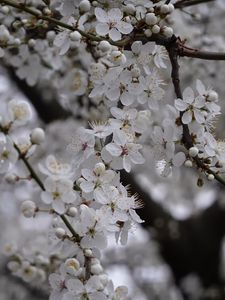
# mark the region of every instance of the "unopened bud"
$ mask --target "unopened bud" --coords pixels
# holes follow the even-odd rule
[[[28,200],[24,201],[21,205],[21,211],[24,216],[24,217],[29,218],[33,217],[35,216],[36,208],[37,208],[35,203],[33,201]]]
[[[30,138],[32,143],[35,144],[39,145],[45,141],[45,133],[43,129],[41,128],[34,128],[36,129],[32,130]]]
[[[198,155],[199,151],[197,147],[191,147],[189,150],[189,155],[192,157],[196,157]]]
[[[66,232],[63,228],[59,227],[58,227],[55,232],[56,236],[60,239],[63,239],[65,237],[66,233]]]

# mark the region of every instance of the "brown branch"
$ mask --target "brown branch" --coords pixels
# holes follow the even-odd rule
[[[175,8],[180,9],[187,7],[196,5],[210,2],[214,1],[216,0],[181,0],[177,2],[174,5]]]
[[[209,60],[225,60],[225,53],[212,52],[206,51],[202,51],[198,49],[194,49],[188,48],[184,46],[180,46],[179,55],[179,56],[183,57],[200,58],[198,59]]]

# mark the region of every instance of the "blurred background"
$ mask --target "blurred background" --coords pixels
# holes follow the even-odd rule
[[[160,177],[154,163],[150,145],[146,142],[144,149],[146,160],[145,166],[136,167],[130,175],[122,171],[121,179],[124,184],[129,185],[131,193],[137,193],[144,203],[144,207],[137,212],[145,222],[133,229],[126,247],[118,246],[112,237],[109,248],[104,252],[103,264],[116,285],[128,285],[130,300],[221,300],[225,298],[225,189],[216,182],[204,182],[203,187],[198,187],[199,172],[193,168],[189,169],[184,167],[168,178]],[[86,126],[88,120],[100,118],[105,113],[101,103],[93,103],[85,96],[74,96],[73,91],[64,85],[64,80],[74,72],[72,68],[68,71],[63,61],[56,61],[56,68],[54,72],[60,73],[60,81],[41,81],[41,74],[35,86],[21,77],[21,69],[15,58],[18,54],[12,54],[1,61],[0,76],[0,106],[12,99],[25,99],[32,104],[34,117],[31,126],[45,127],[47,138],[45,144],[41,146],[33,160],[33,164],[46,158],[47,154],[53,154],[69,162],[69,156],[66,149],[76,128],[82,125]],[[48,286],[37,282],[30,285],[11,275],[7,267],[8,260],[5,245],[15,243],[20,251],[29,256],[35,253],[47,256],[48,250],[46,229],[50,222],[47,216],[39,216],[31,220],[27,220],[19,214],[19,206],[22,201],[29,199],[40,201],[39,191],[29,185],[25,188],[22,182],[13,187],[1,177],[0,210],[0,244],[2,249],[0,258],[0,300],[48,300]],[[218,0],[177,10],[168,22],[172,23],[176,35],[187,41],[187,45],[206,50],[225,52],[225,0]],[[225,61],[206,61],[188,58],[180,58],[182,88],[195,85],[196,79],[201,79],[206,86],[213,87],[219,94],[223,113],[217,121],[215,132],[217,138],[223,140],[225,136]],[[168,85],[165,103],[173,103],[174,98],[173,87],[170,81],[170,70],[166,70],[164,75]],[[78,52],[73,59],[74,66],[84,65],[91,63]],[[17,172],[26,172],[20,164]]]

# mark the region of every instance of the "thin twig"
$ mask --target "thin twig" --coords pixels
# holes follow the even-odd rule
[[[26,157],[20,150],[18,146],[14,143],[14,147],[17,151],[19,155],[19,157],[23,162],[29,171],[31,176],[36,182],[43,191],[45,191],[45,188],[43,183],[40,178],[35,171],[31,165]],[[62,220],[73,236],[75,238],[76,242],[78,242],[80,241],[80,237],[76,232],[73,227],[70,223],[66,216],[62,214],[63,215],[59,215]]]
[[[175,8],[180,9],[187,7],[196,5],[210,2],[214,1],[216,0],[181,0],[177,2],[174,5]]]
[[[86,33],[85,31],[81,30],[75,26],[73,26],[58,20],[52,17],[46,16],[42,14],[39,10],[36,10],[32,8],[30,8],[22,4],[19,4],[12,0],[0,0],[0,4],[3,4],[8,5],[17,9],[28,13],[34,16],[38,19],[44,20],[48,22],[72,31],[77,31],[84,37],[90,40],[99,42],[106,39],[103,37],[97,36],[93,34]],[[127,44],[130,40],[130,38],[129,37],[120,41],[114,42],[116,41],[109,40],[109,42],[113,45],[120,47],[122,47]]]

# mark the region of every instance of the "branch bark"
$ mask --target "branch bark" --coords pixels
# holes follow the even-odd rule
[[[179,9],[183,9],[183,8],[192,6],[201,4],[216,1],[214,0],[181,0],[177,2],[174,5],[175,8]]]

